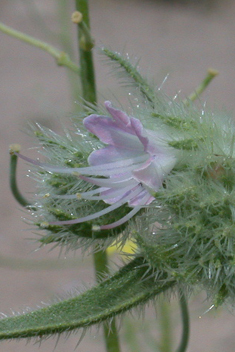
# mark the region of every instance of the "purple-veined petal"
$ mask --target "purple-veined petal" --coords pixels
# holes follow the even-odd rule
[[[116,161],[123,161],[128,160],[132,161],[133,164],[140,162],[142,162],[148,159],[148,154],[143,154],[143,152],[140,153],[138,150],[131,150],[123,148],[117,148],[109,145],[101,149],[93,151],[88,158],[88,160],[89,164],[94,166],[97,165],[102,165],[112,163]],[[125,163],[123,163],[123,166],[125,166]]]
[[[84,119],[84,125],[88,130],[99,138],[105,144],[114,146],[120,148],[124,148],[128,150],[136,150],[143,151],[144,149],[142,144],[139,139],[135,136],[134,129],[131,133],[127,131],[130,129],[121,129],[112,119],[112,118],[95,115],[90,115]]]
[[[128,133],[133,133],[132,130],[131,126],[130,117],[124,112],[122,110],[116,109],[113,107],[110,101],[106,101],[104,104],[107,110],[113,118],[116,123],[121,129],[125,129]]]
[[[135,133],[135,134],[142,144],[144,148],[144,151],[146,151],[148,146],[149,140],[141,122],[137,119],[132,117],[131,120],[131,124],[132,128]]]
[[[145,185],[150,189],[156,191],[160,188],[163,181],[166,176],[170,171],[173,167],[175,163],[175,158],[171,157],[172,156],[167,157],[162,155],[158,156],[153,156],[138,168],[133,171],[132,173],[134,177],[137,181],[141,182]]]

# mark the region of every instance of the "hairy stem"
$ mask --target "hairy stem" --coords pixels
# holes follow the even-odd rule
[[[153,104],[156,97],[154,91],[148,83],[142,76],[139,72],[136,66],[133,66],[129,61],[129,60],[124,59],[119,53],[115,52],[112,51],[105,47],[101,49],[101,52],[105,55],[110,59],[118,64],[127,74],[135,83],[139,88],[144,97],[152,104]]]
[[[218,75],[219,72],[217,70],[213,69],[208,69],[207,75],[201,83],[187,98],[184,102],[185,105],[189,105],[189,101],[193,101],[197,99],[204,91],[213,79],[214,78]]]

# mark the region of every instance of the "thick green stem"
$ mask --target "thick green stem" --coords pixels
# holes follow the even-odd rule
[[[57,64],[61,66],[65,66],[71,70],[76,73],[80,73],[80,70],[78,66],[70,60],[69,56],[66,53],[59,50],[51,45],[47,43],[34,38],[19,31],[15,30],[10,27],[7,26],[0,22],[0,31],[13,37],[17,38],[17,39],[36,47],[47,52],[53,57],[56,59]]]
[[[118,337],[116,325],[114,319],[109,323],[105,323],[103,324],[104,334],[104,338],[107,352],[120,352],[119,338]],[[101,281],[101,277],[100,275],[108,274],[109,273],[108,266],[108,262],[107,255],[106,251],[102,251],[98,250],[100,251],[95,252],[93,257],[94,259],[94,264],[97,283]]]
[[[76,11],[79,11],[82,15],[82,24],[81,21],[78,25],[78,31],[79,53],[80,57],[81,77],[82,90],[83,94],[83,98],[86,102],[90,103],[95,104],[97,100],[96,92],[95,77],[92,50],[91,52],[92,47],[89,33],[90,33],[89,13],[88,0],[75,0],[76,4]],[[119,341],[115,321],[113,318],[110,324],[104,322],[103,326],[104,330],[104,338],[107,352],[120,352]],[[98,251],[94,253],[94,264],[97,282],[101,281],[99,275],[103,274],[108,273],[108,269],[107,254],[105,251]]]
[[[93,60],[92,53],[90,45],[86,46],[86,42],[83,41],[86,40],[86,35],[85,37],[82,29],[84,25],[78,24],[78,31],[79,51],[80,59],[81,75],[81,79],[83,95],[84,100],[90,103],[96,104],[96,91],[95,78]],[[82,14],[82,22],[84,22],[86,28],[88,31],[90,27],[89,22],[89,15],[88,0],[75,0],[76,4],[76,10]]]
[[[179,290],[180,300],[180,306],[181,310],[182,322],[183,330],[181,339],[180,344],[176,351],[177,352],[185,352],[187,349],[189,339],[190,329],[190,325],[189,314],[188,309],[187,300],[185,296],[182,291],[183,290]]]

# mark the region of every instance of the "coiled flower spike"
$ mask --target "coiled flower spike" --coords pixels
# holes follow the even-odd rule
[[[88,158],[88,162],[90,166],[78,168],[61,167],[39,162],[19,154],[19,157],[52,173],[73,174],[90,184],[95,185],[94,189],[84,192],[71,195],[55,195],[55,197],[65,199],[74,199],[77,201],[82,198],[88,200],[95,200],[102,201],[110,205],[104,209],[83,217],[71,220],[50,222],[50,225],[70,225],[90,221],[105,215],[127,203],[129,207],[133,208],[129,213],[120,219],[110,224],[99,226],[93,226],[93,230],[100,230],[111,229],[121,225],[129,220],[143,207],[150,204],[154,199],[153,195],[161,186],[164,179],[174,166],[176,160],[171,148],[166,145],[155,132],[145,129],[138,118],[130,117],[123,111],[113,108],[110,102],[106,100],[105,107],[112,117],[104,116],[93,114],[84,119],[84,125],[88,131],[95,135],[106,146],[98,150],[93,151]]]

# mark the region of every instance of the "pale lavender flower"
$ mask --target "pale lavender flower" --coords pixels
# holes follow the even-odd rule
[[[99,138],[99,140],[105,144],[103,148],[93,151],[88,158],[89,167],[78,168],[60,167],[38,162],[21,155],[18,155],[23,159],[41,167],[50,172],[70,174],[75,174],[81,179],[95,186],[95,188],[86,192],[72,195],[55,196],[65,199],[82,199],[103,201],[110,205],[102,210],[86,216],[72,220],[51,222],[50,225],[70,225],[89,221],[100,217],[126,204],[132,209],[129,213],[120,219],[113,223],[101,226],[92,226],[97,230],[111,229],[126,222],[131,218],[142,208],[148,205],[155,199],[153,195],[162,185],[164,179],[174,166],[175,162],[175,158],[171,148],[160,138],[159,133],[145,129],[138,118],[130,117],[123,111],[113,108],[110,102],[106,101],[105,106],[111,117],[92,114],[84,119],[84,125],[87,130]]]

